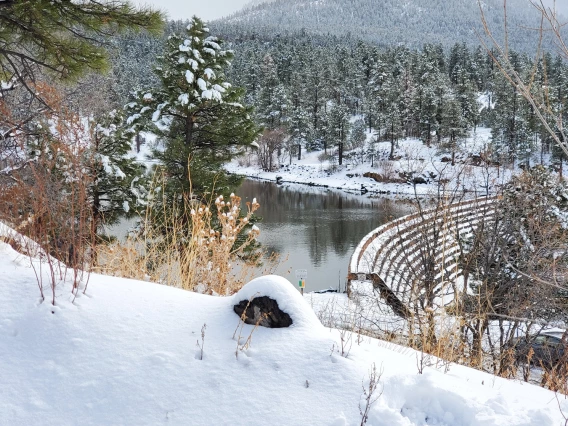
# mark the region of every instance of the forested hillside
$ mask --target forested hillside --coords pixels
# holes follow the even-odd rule
[[[259,35],[252,32],[235,33],[223,24],[217,23],[211,26],[228,41],[235,54],[228,76],[236,85],[246,88],[246,101],[255,106],[257,123],[268,129],[282,129],[291,136],[287,147],[291,155],[300,147],[307,149],[337,148],[342,151],[359,146],[364,129],[373,129],[377,140],[390,140],[394,146],[399,139],[406,137],[419,137],[427,144],[435,143],[452,154],[458,148],[468,131],[480,125],[492,127],[493,141],[488,153],[494,161],[509,163],[518,161],[527,163],[536,154],[549,152],[552,148],[549,137],[529,104],[503,77],[490,55],[482,46],[469,47],[466,43],[457,43],[449,48],[429,43],[418,50],[403,46],[383,47],[352,38],[342,38],[331,35],[313,35],[303,31],[286,35]],[[116,91],[123,102],[127,102],[129,92],[146,85],[157,42],[143,35],[131,36],[116,41],[115,72],[121,74]],[[558,110],[564,110],[568,94],[565,89],[568,78],[568,71],[561,57],[548,53],[536,63],[530,55],[510,51],[510,57],[516,70],[528,81],[532,80],[548,86],[548,101]],[[170,31],[178,31],[184,23],[170,23]],[[557,161],[562,159],[560,151],[554,153]],[[360,120],[352,121],[355,114]]]
[[[418,48],[425,43],[435,43],[449,47],[457,41],[474,45],[479,43],[477,33],[483,32],[481,22],[478,0],[402,0],[276,0],[266,2],[255,1],[248,7],[223,20],[225,24],[235,25],[240,31],[253,28],[257,33],[283,33],[304,30],[321,34],[347,35],[385,46],[405,45],[409,47]],[[526,28],[533,28],[539,24],[539,16],[527,0],[508,0],[507,13],[511,44],[517,49],[525,51],[533,50],[535,37],[527,37]],[[497,33],[502,33],[504,20],[502,0],[485,0],[482,5],[489,24]]]
[[[427,45],[419,50],[398,47],[383,49],[361,42],[353,46],[341,44],[338,39],[297,34],[293,36],[234,41],[233,46],[237,52],[231,72],[233,80],[247,89],[247,99],[256,106],[258,122],[268,128],[285,127],[298,144],[310,149],[356,147],[361,128],[374,129],[377,139],[395,142],[402,137],[419,137],[427,144],[436,143],[452,152],[469,131],[480,124],[493,128],[493,146],[489,148],[494,159],[503,162],[526,161],[539,150],[546,152],[549,147],[549,139],[530,106],[501,75],[489,54],[480,46],[470,50],[464,43],[445,50],[439,45]],[[548,54],[536,64],[529,56],[509,52],[516,70],[527,79],[531,78],[549,87],[548,98],[559,108],[565,108],[567,69],[561,58]],[[350,122],[352,115],[360,116],[360,121]]]

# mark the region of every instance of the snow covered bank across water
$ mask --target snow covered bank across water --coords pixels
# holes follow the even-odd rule
[[[501,379],[460,366],[452,366],[447,374],[429,367],[421,375],[417,373],[417,355],[412,351],[367,338],[353,344],[347,357],[341,356],[338,332],[320,327],[306,304],[292,292],[282,291],[283,279],[265,278],[242,290],[241,296],[263,292],[277,299],[299,319],[300,326],[278,329],[243,327],[241,335],[252,339],[249,349],[239,349],[233,335],[239,319],[233,311],[234,297],[211,297],[150,283],[91,274],[86,294],[73,301],[68,282],[57,288],[57,304],[55,308],[46,302],[40,303],[36,279],[27,257],[17,254],[7,243],[0,244],[0,425],[161,425],[360,425],[359,403],[364,408],[362,385],[368,387],[369,371],[373,363],[382,374],[379,385],[382,394],[371,407],[368,425],[558,425],[564,422],[555,394],[534,386]],[[568,403],[560,398],[560,407],[568,414]]]
[[[333,168],[328,160],[321,160],[323,151],[307,152],[303,154],[301,160],[293,159],[291,165],[286,160],[277,171],[263,172],[256,164],[254,153],[249,153],[248,157],[235,160],[225,166],[229,172],[255,179],[286,182],[335,188],[355,192],[366,192],[382,194],[412,196],[416,193],[420,195],[429,195],[435,193],[440,179],[447,183],[447,190],[464,189],[473,193],[482,194],[494,190],[495,186],[509,179],[511,174],[510,170],[502,168],[483,166],[473,166],[469,154],[480,154],[490,139],[490,129],[480,128],[462,143],[462,152],[456,155],[456,163],[453,167],[449,161],[449,154],[440,153],[434,146],[429,148],[417,139],[406,139],[399,142],[394,156],[397,160],[387,161],[390,146],[389,142],[374,143],[375,156],[372,162],[369,156],[354,153],[350,159],[345,159],[343,166]],[[390,178],[392,183],[378,182],[370,177],[362,176],[368,172]],[[425,181],[416,185],[402,182],[394,183],[403,180],[403,175],[421,178]],[[368,145],[372,138],[368,135]]]

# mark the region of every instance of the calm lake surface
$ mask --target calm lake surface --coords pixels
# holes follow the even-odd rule
[[[261,231],[259,240],[267,251],[279,254],[280,264],[274,272],[285,277],[297,286],[296,269],[307,269],[306,292],[331,288],[344,290],[349,260],[355,248],[363,237],[375,228],[388,221],[412,212],[407,203],[391,199],[349,194],[342,191],[299,185],[279,185],[269,182],[246,180],[237,193],[243,201],[251,201],[256,197],[261,207],[256,212],[263,220],[257,225]]]

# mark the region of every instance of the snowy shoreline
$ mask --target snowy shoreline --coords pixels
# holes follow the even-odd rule
[[[468,198],[494,194],[497,187],[508,180],[513,173],[510,169],[488,166],[471,164],[471,155],[478,153],[487,144],[490,137],[490,129],[479,128],[464,142],[464,149],[457,157],[456,164],[452,165],[448,161],[448,156],[433,147],[428,147],[418,139],[407,139],[399,141],[394,161],[385,159],[390,145],[389,141],[374,143],[374,149],[377,154],[372,162],[362,155],[355,153],[341,166],[331,164],[329,160],[321,161],[322,150],[304,153],[301,160],[293,159],[292,164],[281,164],[276,171],[264,171],[255,164],[254,152],[237,159],[226,165],[225,169],[230,173],[243,176],[249,179],[279,183],[287,183],[342,190],[349,193],[378,195],[399,198],[434,197],[439,196],[438,189],[443,186],[445,192],[462,193]],[[364,174],[386,177],[387,182],[379,182],[370,177],[365,177]],[[401,182],[403,176],[410,176],[418,182]],[[372,139],[369,133],[368,141]]]

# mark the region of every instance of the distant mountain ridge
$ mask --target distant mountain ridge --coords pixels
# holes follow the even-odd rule
[[[222,20],[224,24],[242,25],[249,29],[256,28],[278,32],[291,32],[303,30],[321,34],[331,34],[340,36],[349,33],[355,37],[378,44],[391,46],[401,44],[411,47],[420,47],[426,43],[442,44],[447,47],[459,42],[476,45],[480,43],[478,35],[483,33],[478,0],[253,0],[242,10]],[[528,0],[507,0],[507,14],[511,45],[514,49],[533,52],[537,38],[536,34],[531,34],[527,28],[535,28],[539,23],[539,15]],[[483,0],[482,6],[488,22],[495,34],[501,39],[503,32],[503,0]]]

